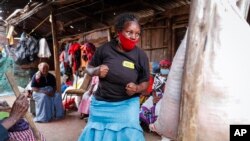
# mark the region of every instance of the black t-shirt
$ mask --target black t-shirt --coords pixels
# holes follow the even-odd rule
[[[89,65],[96,67],[103,64],[107,65],[109,68],[109,72],[105,78],[100,78],[100,82],[97,90],[94,94],[97,100],[108,101],[120,101],[124,100],[132,98],[126,94],[126,90],[125,88],[128,83],[132,82],[136,84],[143,82],[147,82],[149,79],[149,66],[148,59],[145,53],[141,48],[135,47],[132,51],[126,52],[119,52],[117,49],[117,41],[113,40],[105,44],[97,49]],[[140,94],[136,94],[133,96],[137,96]]]
[[[55,75],[53,75],[49,73],[48,73],[46,77],[42,75],[41,76],[39,80],[36,80],[35,78],[36,74],[34,74],[32,78],[31,87],[35,87],[39,88],[47,86],[50,86],[54,88],[56,87],[56,80],[54,76]]]

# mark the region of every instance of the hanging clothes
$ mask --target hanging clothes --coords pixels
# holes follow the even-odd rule
[[[73,68],[73,73],[75,73],[78,69],[80,66],[81,52],[80,48],[80,44],[78,43],[73,43],[70,47],[68,52],[69,54],[70,56],[71,54],[72,60],[72,64],[71,64]]]
[[[86,43],[85,44],[81,46],[81,66],[82,68],[86,68],[86,67],[88,63],[92,58],[96,49],[95,45],[91,43],[88,42]]]
[[[18,43],[14,53],[14,59],[16,64],[20,65],[29,64],[37,59],[39,50],[38,46],[38,42],[34,37],[30,36],[27,37],[26,33],[22,33],[19,43]]]
[[[49,47],[45,38],[41,38],[39,41],[39,48],[38,57],[41,58],[48,58],[52,55],[51,54]]]
[[[65,50],[64,59],[65,63],[67,63],[68,65],[69,61],[69,49],[71,45],[71,43],[67,43],[65,46],[64,52]]]

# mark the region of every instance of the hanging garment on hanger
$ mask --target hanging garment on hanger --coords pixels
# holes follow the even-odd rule
[[[41,38],[39,42],[39,48],[38,57],[41,58],[48,58],[52,55],[51,54],[49,47],[45,38]]]

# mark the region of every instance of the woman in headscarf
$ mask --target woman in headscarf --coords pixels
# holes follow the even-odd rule
[[[147,125],[147,128],[151,122],[152,123],[155,122],[159,114],[160,106],[161,99],[164,93],[165,87],[165,83],[167,79],[168,74],[170,70],[171,63],[169,60],[165,59],[164,59],[160,61],[159,65],[160,69],[160,73],[156,73],[155,75],[153,84],[152,89],[151,96],[142,104],[140,114],[140,119],[142,123]]]
[[[32,78],[31,86],[33,91],[33,98],[35,101],[35,107],[36,116],[34,120],[34,121],[39,122],[48,122],[53,119],[59,119],[63,117],[64,116],[64,112],[62,104],[62,99],[61,94],[57,93],[56,90],[56,80],[54,76],[50,73],[49,72],[49,66],[47,63],[43,62],[38,65],[38,71]]]

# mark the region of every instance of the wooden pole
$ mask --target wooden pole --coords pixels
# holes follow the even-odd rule
[[[53,10],[51,10],[51,14],[50,17],[51,21],[52,37],[53,41],[54,57],[54,64],[56,79],[56,86],[57,90],[56,88],[57,92],[61,93],[60,92],[62,91],[60,90],[61,84],[61,77],[60,72],[59,57],[58,43],[57,39],[56,30],[57,32],[56,28],[56,24],[55,21],[56,21],[54,16],[53,15]]]
[[[107,38],[108,36],[108,41],[111,41],[111,30],[110,27],[107,31],[107,36],[108,34]]]
[[[182,92],[180,112],[180,120],[178,130],[178,134],[177,141],[197,141],[198,133],[198,110],[200,98],[202,94],[202,87],[203,87],[201,82],[203,77],[202,72],[204,68],[204,54],[208,24],[214,21],[207,21],[214,19],[212,13],[214,9],[213,4],[214,0],[205,0],[207,1],[199,0],[193,0],[191,4],[191,10],[189,20],[189,30],[187,38],[187,49],[185,63],[183,78],[182,85]]]
[[[169,30],[171,35],[171,59],[173,59],[175,54],[175,50],[176,46],[175,41],[176,43],[176,31],[175,33],[176,29],[174,27],[173,29],[173,24],[172,20],[173,20],[171,17],[170,21],[171,19],[170,23],[171,21],[171,29]]]
[[[31,128],[33,132],[36,139],[36,141],[41,141],[41,137],[39,132],[35,125],[31,116],[30,113],[27,112],[24,117],[25,117]],[[17,98],[20,94],[20,92],[15,81],[13,74],[13,72],[9,71],[5,73],[6,76],[8,80],[13,91]]]

